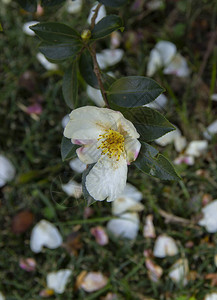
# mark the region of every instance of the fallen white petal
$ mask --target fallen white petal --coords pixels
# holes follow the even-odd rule
[[[110,220],[107,225],[107,229],[114,235],[120,237],[131,239],[131,240],[136,238],[139,228],[139,217],[137,213],[124,213],[119,216],[119,218]]]
[[[155,45],[155,49],[159,52],[163,65],[163,66],[167,66],[171,61],[175,55],[176,53],[176,46],[172,42],[166,41],[160,41]]]
[[[206,295],[205,296],[204,300],[217,300],[217,293],[214,292]]]
[[[151,50],[149,60],[147,66],[147,76],[151,77],[152,76],[154,75],[157,70],[163,66],[163,64],[159,51],[158,52],[155,48]]]
[[[178,52],[173,58],[171,61],[163,71],[164,74],[171,74],[175,75],[179,77],[187,77],[190,73],[187,63],[186,59],[181,55]]]
[[[204,226],[209,233],[213,233],[217,232],[217,200],[215,200],[205,206],[202,210],[203,214],[203,218],[197,223],[201,226]]]
[[[211,139],[213,135],[217,134],[217,120],[215,121],[208,126],[206,130],[203,134],[205,138],[209,140]]]
[[[186,146],[187,145],[187,141],[185,137],[181,136],[177,136],[176,138],[175,136],[174,142],[174,146],[177,152],[181,152]]]
[[[148,258],[145,263],[148,270],[148,277],[149,277],[151,281],[156,282],[158,282],[163,273],[163,269],[158,265],[152,261],[152,260]]]
[[[66,184],[62,184],[62,188],[65,193],[69,196],[75,197],[76,198],[80,198],[82,194],[82,185],[78,183],[73,180],[71,180]]]
[[[174,160],[174,164],[177,165],[183,164],[190,165],[190,166],[194,165],[195,160],[193,156],[188,156],[183,155],[179,156]]]
[[[217,101],[217,94],[213,94],[212,96],[211,94],[211,98],[213,101]]]
[[[1,291],[0,293],[0,300],[5,300],[5,297],[2,293]]]
[[[190,142],[185,152],[186,154],[190,156],[199,157],[207,151],[208,146],[208,142],[205,140],[197,140],[199,141],[194,141]]]
[[[96,89],[88,85],[87,84],[87,89],[86,91],[88,96],[97,106],[101,107],[105,106],[105,102],[104,101],[100,90],[98,89]]]
[[[108,236],[103,227],[99,226],[95,226],[97,227],[92,227],[90,230],[91,234],[95,237],[96,241],[99,245],[103,246],[107,244],[108,244],[109,240],[108,241]]]
[[[61,294],[65,291],[66,284],[67,284],[72,273],[72,270],[68,269],[63,269],[56,272],[52,272],[47,274],[47,287],[54,290],[56,293]]]
[[[31,234],[30,241],[30,247],[33,252],[37,253],[41,252],[41,251],[43,247],[44,246],[50,249],[54,249],[59,247],[62,243],[62,238],[57,228],[51,223],[45,220],[42,220],[36,224],[33,229]]]
[[[143,230],[143,236],[146,238],[155,238],[156,236],[155,230],[153,222],[153,215],[148,215],[145,220],[145,224]]]
[[[63,128],[65,128],[70,119],[69,115],[68,114],[64,116],[61,123]]]
[[[150,103],[145,105],[146,106],[150,108],[156,109],[158,110],[162,110],[166,107],[168,99],[167,98],[164,94],[161,94],[161,95],[157,97],[154,101]]]
[[[99,10],[98,13],[97,17],[95,21],[95,24],[97,24],[100,20],[106,16],[106,12],[105,7],[106,6],[102,5]],[[98,4],[98,2],[95,2],[94,6],[91,9],[89,14],[88,19],[87,21],[89,25],[91,24],[91,20],[95,11],[96,8]]]
[[[136,212],[142,211],[144,209],[144,205],[128,197],[120,197],[113,201],[112,204],[112,213],[113,215],[117,215],[122,214],[122,213],[127,211]]]
[[[1,155],[0,156],[0,187],[4,186],[5,184],[13,179],[15,175],[15,169],[12,163],[5,156]]]
[[[179,251],[174,239],[166,235],[159,235],[155,242],[153,253],[155,257],[163,258],[167,256],[173,256],[177,254],[178,254]]]
[[[35,34],[35,32],[28,27],[33,26],[39,23],[38,21],[32,21],[24,23],[23,27],[22,28],[23,32],[28,35],[30,36],[34,36]]]
[[[189,270],[188,262],[187,259],[179,259],[171,268],[171,270],[168,275],[175,283],[183,283],[183,285],[186,285],[187,283],[187,277]]]
[[[127,183],[125,188],[121,196],[119,197],[127,197],[132,199],[137,202],[142,200],[143,196],[142,192],[139,191],[136,187],[129,183]]]
[[[65,3],[66,11],[71,14],[75,14],[80,12],[82,8],[82,0],[67,0],[66,5]]]
[[[102,288],[107,284],[108,280],[109,279],[102,274],[103,273],[97,272],[89,272],[85,277],[83,280],[83,281],[80,286],[82,288],[87,292],[93,292],[98,290]]]
[[[41,53],[37,53],[36,57],[38,60],[46,70],[57,70],[58,68],[58,66],[56,64],[49,62],[45,56]]]
[[[148,9],[151,10],[156,10],[162,7],[164,3],[162,0],[151,0],[153,1],[149,1],[147,4]]]
[[[69,164],[71,169],[74,171],[78,173],[82,173],[86,168],[86,164],[85,164],[78,159],[79,158],[75,158],[71,160],[70,160]]]
[[[97,61],[99,65],[100,69],[104,69],[110,66],[112,66],[116,64],[122,60],[124,53],[125,52],[121,49],[106,49],[101,52],[96,54]]]
[[[181,137],[181,133],[179,129],[177,127],[176,130],[174,130],[170,132],[155,140],[155,142],[159,145],[164,147],[165,146],[169,144],[174,142],[177,139]]]

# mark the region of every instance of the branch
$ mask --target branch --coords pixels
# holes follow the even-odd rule
[[[196,228],[200,228],[198,225],[197,227],[194,221],[190,220],[173,215],[161,209],[159,209],[159,214],[163,217],[165,218],[166,223],[174,223],[179,224],[185,226],[193,227]]]
[[[94,14],[91,19],[91,31],[93,29],[95,25],[95,21],[97,17],[99,10],[102,5],[103,4],[99,3],[94,11]]]

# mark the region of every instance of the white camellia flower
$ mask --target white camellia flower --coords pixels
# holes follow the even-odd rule
[[[199,140],[197,141],[193,141],[189,143],[187,148],[185,152],[186,154],[187,155],[195,157],[199,157],[207,151],[208,146],[208,142],[205,140]]]
[[[154,247],[153,253],[155,257],[163,258],[167,256],[173,256],[177,254],[178,254],[178,248],[176,244],[174,239],[166,235],[160,235],[156,240]]]
[[[97,24],[100,20],[106,16],[106,12],[105,7],[106,6],[102,5],[99,10],[98,13],[97,17],[95,21],[95,24]],[[89,25],[91,24],[91,20],[94,14],[96,8],[98,4],[98,2],[96,2],[92,8],[91,7],[90,13],[88,17],[88,20],[87,21]]]
[[[187,278],[188,273],[189,271],[188,260],[186,259],[179,259],[171,268],[171,270],[168,275],[171,279],[173,282],[178,283],[183,283],[181,284],[186,285],[188,281]]]
[[[46,277],[47,282],[47,286],[48,288],[53,290],[58,294],[62,294],[65,290],[66,284],[67,284],[72,273],[72,270],[68,269],[63,269],[56,272],[52,272],[47,274],[47,279]]]
[[[15,175],[15,169],[13,165],[5,156],[1,155],[0,156],[0,188],[5,185],[5,184],[13,179]]]
[[[58,66],[56,64],[49,62],[45,56],[41,53],[37,53],[36,57],[43,67],[47,70],[57,70],[58,68]]]
[[[205,300],[217,300],[217,293],[215,292],[213,293],[207,294],[204,299]]]
[[[87,84],[87,89],[86,91],[88,96],[97,106],[101,107],[105,106],[105,103],[100,90],[98,89],[96,89],[88,85]]]
[[[73,144],[77,144],[82,146],[76,150],[79,159],[86,164],[95,164],[86,176],[85,185],[88,192],[95,200],[101,201],[107,199],[108,202],[112,201],[119,197],[123,192],[126,185],[127,173],[127,164],[129,164],[136,159],[139,153],[141,145],[138,140],[139,136],[133,124],[123,117],[122,113],[105,108],[100,108],[89,106],[85,106],[72,111],[70,115],[70,120],[64,131],[64,136],[71,139]]]
[[[168,100],[166,96],[163,94],[161,94],[161,95],[157,97],[154,101],[148,104],[144,105],[145,106],[149,107],[150,108],[159,110],[163,110],[167,104]]]
[[[78,173],[82,173],[86,168],[86,164],[85,164],[77,158],[73,158],[75,159],[70,160],[69,164],[71,169],[76,172]]]
[[[5,300],[5,297],[2,293],[1,291],[0,293],[0,300]]]
[[[217,232],[217,217],[216,219],[217,213],[217,200],[215,200],[205,206],[202,210],[203,214],[203,218],[197,223],[201,226],[204,226],[209,233],[213,233]]]
[[[31,21],[29,22],[24,23],[23,27],[22,28],[23,32],[28,35],[31,36],[35,36],[35,32],[28,27],[33,26],[39,23],[38,21]]]
[[[35,225],[32,231],[30,239],[30,247],[33,252],[38,253],[42,251],[43,246],[45,246],[50,249],[54,249],[59,247],[62,243],[62,237],[59,232],[57,228],[51,223],[45,220],[41,220],[40,222]]]
[[[102,51],[101,52],[96,54],[96,58],[99,65],[100,69],[104,69],[110,66],[112,66],[116,64],[122,60],[124,53],[125,52],[121,49],[106,49]]]
[[[65,3],[66,11],[71,14],[76,14],[80,12],[82,8],[82,0],[67,0],[66,5]]]
[[[72,196],[76,198],[80,198],[82,194],[82,185],[78,183],[73,180],[71,180],[66,184],[62,184],[62,188],[65,193],[69,196]]]
[[[213,135],[217,134],[217,120],[215,121],[208,126],[206,130],[203,134],[204,137],[209,140],[211,139]]]
[[[116,236],[125,238],[130,239],[132,240],[136,238],[139,228],[139,217],[137,213],[133,212],[131,213],[124,213],[120,215],[119,216],[117,219],[113,219],[108,222],[107,224],[107,228],[109,232]]]

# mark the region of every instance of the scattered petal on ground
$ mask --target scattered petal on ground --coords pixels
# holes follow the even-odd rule
[[[52,272],[47,274],[47,286],[49,289],[53,289],[56,293],[61,294],[65,291],[66,284],[67,284],[72,273],[72,270],[68,269],[63,269],[56,272]]]
[[[127,211],[136,212],[142,211],[144,209],[144,205],[136,201],[131,198],[125,197],[120,197],[113,201],[112,204],[112,214],[114,215],[118,215],[123,213]]]
[[[148,215],[145,219],[145,224],[143,230],[143,236],[146,238],[155,238],[156,236],[155,230],[153,222],[153,215]]]
[[[116,64],[122,60],[124,53],[125,52],[121,49],[106,49],[102,51],[101,52],[96,54],[97,61],[99,65],[100,68],[103,69],[108,68],[106,67],[112,66]]]
[[[5,157],[6,156],[0,155],[0,188],[6,184],[8,182],[13,180],[15,176],[15,169],[13,165],[10,160]]]
[[[178,156],[174,161],[175,166],[176,165],[185,164],[190,166],[194,165],[195,161],[194,157],[193,156],[182,155]]]
[[[214,292],[214,293],[207,294],[204,299],[205,300],[217,300],[217,293]]]
[[[217,120],[215,121],[208,126],[206,130],[203,134],[205,138],[209,140],[211,139],[213,135],[217,134]]]
[[[162,7],[163,7],[164,3],[162,0],[152,0],[148,2],[147,5],[148,9],[151,10],[157,10]]]
[[[207,151],[208,146],[208,142],[205,140],[196,140],[198,141],[193,141],[189,143],[187,148],[185,152],[187,155],[195,157],[199,157]]]
[[[86,169],[87,165],[80,161],[80,159],[76,158],[71,160],[70,160],[69,164],[71,169],[76,172],[79,173],[84,173],[82,172]]]
[[[0,293],[0,300],[5,300],[5,297],[2,293],[1,291]]]
[[[187,143],[185,137],[182,136],[180,131],[176,126],[176,130],[170,132],[161,137],[154,141],[159,145],[163,147],[171,143],[174,143],[175,147],[177,152],[181,152],[186,146]]]
[[[217,232],[217,200],[215,200],[205,206],[202,210],[203,214],[203,218],[197,223],[201,226],[204,226],[209,233],[213,233]]]
[[[99,272],[90,272],[84,277],[83,281],[80,286],[83,289],[87,292],[93,292],[98,290],[102,288],[107,284],[108,280],[108,278],[101,273]]]
[[[76,14],[80,12],[82,8],[82,0],[77,0],[71,1],[73,0],[67,0],[66,5],[65,3],[66,11],[71,14]]]
[[[57,64],[52,63],[48,61],[46,57],[41,53],[37,53],[37,55],[36,56],[38,60],[41,64],[46,70],[57,70],[58,68]]]
[[[33,252],[38,253],[42,251],[43,246],[44,246],[50,249],[54,249],[59,247],[62,243],[62,238],[57,228],[51,223],[45,220],[41,220],[40,222],[35,225],[32,231],[30,239],[30,247]]]
[[[105,7],[106,6],[102,5],[99,10],[98,13],[97,17],[95,21],[95,24],[97,24],[100,20],[106,16],[106,12]],[[96,2],[92,8],[91,7],[90,13],[88,17],[88,21],[87,19],[88,24],[91,24],[91,20],[94,13],[94,11],[96,8],[98,4],[98,2]]]
[[[110,292],[108,293],[107,293],[105,297],[101,297],[100,300],[118,300],[118,296],[115,294]]]
[[[35,32],[28,27],[33,26],[39,23],[38,21],[29,21],[31,22],[24,23],[23,28],[22,28],[24,33],[30,36],[34,36],[35,34]]]
[[[187,276],[189,272],[188,260],[186,259],[179,259],[179,260],[175,262],[175,264],[171,267],[171,271],[170,271],[168,276],[172,279],[173,282],[178,283],[183,283],[183,285],[186,285],[187,283]]]
[[[81,184],[78,183],[73,180],[71,180],[66,184],[62,184],[62,188],[65,193],[69,196],[75,197],[76,198],[80,198],[82,194],[82,188]]]
[[[87,89],[86,91],[88,96],[97,106],[101,107],[105,106],[105,102],[104,101],[100,90],[98,89],[96,89],[88,85],[87,84]]]
[[[217,101],[217,94],[213,94],[212,96],[211,94],[211,98],[213,101]]]
[[[145,263],[148,270],[148,276],[150,280],[154,282],[158,282],[163,273],[163,269],[152,260],[147,258]]]
[[[185,77],[189,76],[190,72],[188,67],[186,59],[181,55],[178,52],[173,58],[166,68],[163,70],[164,74],[170,74],[175,75],[179,77]]]
[[[159,110],[163,110],[166,106],[168,101],[167,97],[163,94],[161,94],[161,95],[157,97],[154,101],[150,103],[145,105],[146,106],[150,108],[156,109]]]
[[[19,262],[19,264],[20,268],[21,268],[26,271],[28,272],[32,272],[35,271],[36,267],[36,263],[35,259],[31,258],[21,258]]]
[[[92,227],[90,230],[91,234],[95,237],[96,241],[99,245],[103,246],[107,244],[108,244],[109,240],[108,241],[108,236],[103,227],[99,226],[95,226],[97,227]]]
[[[156,240],[154,247],[153,253],[155,257],[163,258],[167,256],[173,256],[179,253],[178,248],[174,239],[166,235],[160,235]]]

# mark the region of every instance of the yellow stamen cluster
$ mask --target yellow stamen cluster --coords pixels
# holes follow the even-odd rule
[[[106,133],[99,135],[98,141],[101,140],[103,140],[98,148],[98,149],[102,148],[102,153],[100,154],[104,155],[107,154],[110,159],[113,156],[115,156],[117,161],[119,160],[121,155],[124,151],[124,139],[123,135],[118,132],[111,129],[107,129],[109,130],[106,130]]]

